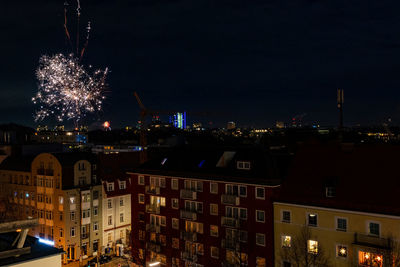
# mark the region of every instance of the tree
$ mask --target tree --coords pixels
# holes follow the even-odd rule
[[[310,229],[308,225],[303,225],[298,234],[291,239],[290,244],[286,247],[282,247],[280,251],[280,260],[286,261],[290,262],[292,266],[299,267],[308,267],[315,266],[324,267],[328,267],[332,266],[329,261],[329,257],[325,253],[324,249],[319,243],[315,244],[310,244],[309,241],[317,239],[313,237]]]

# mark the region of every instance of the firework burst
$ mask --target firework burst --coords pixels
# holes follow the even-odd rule
[[[33,103],[39,105],[39,109],[35,112],[35,121],[39,121],[51,116],[55,116],[58,121],[71,120],[76,124],[88,113],[96,112],[101,110],[103,101],[105,98],[103,94],[105,87],[105,79],[108,72],[108,67],[104,70],[88,71],[79,63],[80,60],[72,55],[66,56],[62,54],[51,56],[43,55],[39,61],[39,66],[36,71],[36,75],[39,82],[38,87],[38,91],[32,99]]]

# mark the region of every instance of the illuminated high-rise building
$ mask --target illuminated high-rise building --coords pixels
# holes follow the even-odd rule
[[[178,112],[171,117],[170,116],[170,121],[173,125],[175,127],[181,129],[186,129],[186,112],[184,111],[183,113],[179,112]]]

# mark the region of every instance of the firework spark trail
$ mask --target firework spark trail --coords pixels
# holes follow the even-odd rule
[[[36,75],[39,82],[37,94],[31,100],[36,104],[40,104],[40,109],[36,111],[35,117],[35,121],[41,120],[54,115],[60,121],[73,119],[76,125],[87,113],[100,111],[104,97],[103,92],[106,86],[105,81],[108,71],[108,67],[104,70],[97,70],[91,73],[85,70],[79,63],[79,59],[72,55],[66,56],[59,54],[52,56],[43,55],[40,59]]]

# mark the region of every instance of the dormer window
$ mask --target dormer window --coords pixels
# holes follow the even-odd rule
[[[120,190],[125,189],[126,189],[126,181],[119,181],[119,189],[122,189]]]
[[[107,191],[114,191],[114,183],[107,183]]]
[[[336,187],[334,186],[326,186],[325,189],[325,193],[326,197],[330,197],[329,198],[337,196],[336,195]]]
[[[237,161],[237,169],[249,170],[251,169],[251,165],[249,161]]]

